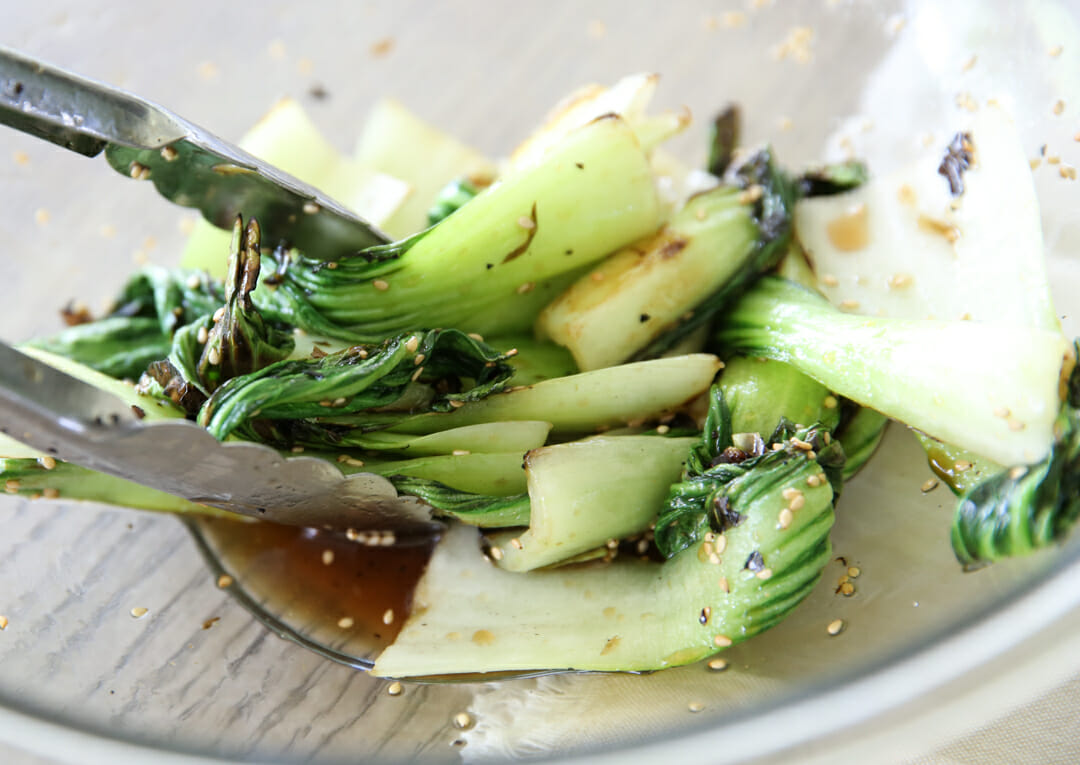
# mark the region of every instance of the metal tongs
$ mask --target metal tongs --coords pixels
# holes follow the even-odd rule
[[[284,524],[339,529],[382,529],[429,534],[435,527],[428,508],[420,499],[399,495],[387,478],[365,472],[346,476],[333,463],[310,457],[284,457],[269,447],[251,443],[220,443],[198,425],[185,421],[142,423],[129,404],[0,342],[0,432],[57,458],[221,509]],[[259,219],[266,240],[294,245],[313,256],[328,258],[389,241],[386,235],[329,197],[159,106],[132,95],[44,64],[8,49],[0,48],[0,122],[89,157],[103,153],[112,168],[136,180],[149,180],[162,196],[180,205],[197,208],[213,225],[229,229],[238,214]]]

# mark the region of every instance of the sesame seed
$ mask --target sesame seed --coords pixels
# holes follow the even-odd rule
[[[525,294],[533,290],[536,285],[532,282],[527,282],[518,286],[516,290],[517,294]]]
[[[452,408],[459,408],[463,406],[465,402],[458,400],[450,400],[449,403]]]
[[[1018,432],[1024,430],[1026,426],[1025,423],[1018,420],[1010,417],[1007,422],[1008,426],[1011,431]]]
[[[20,481],[13,479],[8,479],[5,483],[5,491],[9,493],[14,493],[20,490],[21,486]]]
[[[129,169],[129,174],[132,179],[139,180],[147,180],[150,176],[150,168],[137,162],[132,162]]]
[[[713,640],[715,646],[720,647],[726,647],[730,646],[734,643],[731,638],[721,634],[715,636]]]
[[[221,360],[220,350],[216,347],[210,347],[207,352],[207,360],[210,365],[215,366],[219,364]]]
[[[720,658],[715,658],[710,660],[707,664],[708,669],[714,672],[721,672],[727,669],[729,665],[726,659]]]
[[[923,483],[920,488],[923,493],[927,493],[935,489],[939,484],[938,480],[934,479],[929,479]]]
[[[964,72],[970,71],[975,65],[977,61],[977,55],[972,55],[963,65],[961,69]]]
[[[134,618],[139,619],[143,617],[148,613],[149,609],[145,607],[135,607],[130,610],[130,615]]]
[[[1009,472],[1009,478],[1012,480],[1016,480],[1023,476],[1027,472],[1027,468],[1024,466],[1014,466]]]
[[[519,538],[512,538],[510,541],[511,546],[518,550],[523,550],[523,544]]]
[[[48,210],[44,208],[39,208],[35,213],[35,221],[40,225],[44,225],[48,223],[51,217],[51,215]]]
[[[58,489],[51,487],[43,489],[42,496],[47,499],[59,499],[60,493]]]
[[[489,555],[493,560],[497,561],[502,560],[504,554],[501,548],[493,546],[489,551]]]
[[[715,550],[717,554],[721,554],[725,551],[727,543],[726,535],[720,534],[722,535],[718,535],[714,543]]]
[[[1053,113],[1056,115],[1060,115],[1064,112],[1065,108],[1065,101],[1058,99],[1060,100],[1056,101],[1053,107]]]
[[[226,574],[222,574],[217,578],[216,584],[219,589],[225,589],[229,587],[233,584],[234,580],[230,575]]]
[[[964,460],[959,460],[954,463],[954,467],[956,471],[961,472],[968,470],[972,467],[972,462]]]
[[[769,568],[765,568],[760,571],[756,573],[756,577],[761,580],[766,580],[772,577],[774,572]]]
[[[165,161],[170,162],[174,161],[178,156],[177,150],[171,146],[164,146],[160,151],[161,156]]]
[[[422,364],[426,357],[426,354],[419,353],[414,358],[414,365],[418,365]]]
[[[841,633],[845,627],[845,622],[841,619],[836,619],[828,624],[826,628],[828,635],[835,636]]]
[[[834,275],[830,274],[824,274],[821,278],[821,282],[827,286],[832,287],[838,286],[839,282],[838,278]]]
[[[721,591],[725,593],[729,593],[730,591],[729,583],[726,577],[721,577],[718,581],[718,586]]]
[[[911,285],[913,281],[913,277],[909,274],[903,273],[896,273],[889,278],[888,283],[888,287],[896,289],[905,288]]]
[[[418,336],[412,335],[405,343],[405,349],[411,353],[415,353],[419,346],[420,340]]]
[[[344,397],[338,397],[331,403],[335,407],[339,407],[343,406],[347,403],[347,399]]]
[[[537,226],[530,216],[520,216],[517,221],[517,225],[522,228],[528,230],[534,229]]]
[[[699,616],[699,622],[703,625],[707,625],[711,616],[711,607],[706,606],[701,609]]]
[[[382,620],[385,625],[389,625],[393,623],[395,617],[394,612],[392,608],[389,608],[383,613]]]
[[[386,291],[391,287],[387,281],[381,279],[377,279],[372,281],[373,288],[379,291]]]
[[[786,530],[790,527],[794,518],[793,513],[790,509],[786,508],[781,510],[778,516],[778,528]]]
[[[16,151],[13,155],[13,159],[16,164],[21,166],[25,166],[29,164],[30,160],[29,155],[22,151]]]
[[[786,116],[782,116],[778,121],[778,127],[780,131],[785,132],[790,131],[793,127],[793,122],[791,118]]]
[[[792,499],[796,496],[801,495],[801,491],[793,487],[788,487],[782,490],[782,497],[786,500]]]
[[[846,310],[857,310],[860,306],[859,301],[848,299],[840,302],[840,308]]]
[[[48,456],[43,456],[38,460],[41,467],[47,470],[52,470],[56,468],[57,462],[54,457]]]
[[[1051,155],[1046,158],[1047,163],[1051,165],[1058,165],[1061,160],[1060,156],[1055,155]]]
[[[659,425],[656,429],[656,433],[662,435],[666,434],[670,432],[670,427],[667,425]]]
[[[1036,158],[1029,160],[1029,165],[1032,170],[1036,169],[1040,166],[1041,162],[1041,158]],[[1076,140],[1080,140],[1080,132],[1076,135],[1078,136]]]
[[[1008,418],[1012,412],[1006,407],[1002,407],[1000,406],[995,408],[993,412],[994,416],[1002,418]]]
[[[783,450],[784,447],[782,443],[773,443],[771,446],[771,450],[774,451],[779,451]]]
[[[0,630],[6,630],[9,624],[9,621],[7,617],[3,615],[0,615]]]
[[[519,352],[517,348],[511,348],[504,353],[504,357],[511,358],[518,355]]]
[[[411,376],[411,380],[414,382],[418,380],[423,373],[424,367],[419,365]]]
[[[359,535],[356,529],[352,528],[348,528],[345,533],[346,538],[351,541],[356,541]]]
[[[793,498],[790,502],[789,506],[790,510],[794,512],[800,510],[805,504],[805,497],[801,494],[798,496]]]
[[[319,205],[313,201],[309,201],[305,202],[302,208],[305,214],[312,215],[318,213],[321,209]]]
[[[820,486],[820,480],[817,475],[808,476],[806,482],[808,486],[812,487],[816,487]]]
[[[460,449],[456,449],[452,451],[452,456],[467,456],[471,454],[470,450]]]
[[[354,625],[354,618],[346,616],[339,619],[338,623],[338,627],[342,629],[351,629]]]
[[[478,342],[483,342],[484,340],[483,336],[478,333],[468,333],[468,337]]]
[[[453,716],[453,723],[456,728],[461,729],[468,729],[472,724],[472,718],[467,712],[460,712]]]
[[[589,36],[595,39],[602,39],[606,34],[606,24],[600,20],[592,20],[587,27],[587,31]]]
[[[334,551],[330,549],[327,549],[322,552],[321,557],[322,563],[327,566],[333,564],[335,556]]]
[[[740,11],[730,11],[725,13],[721,16],[723,25],[727,28],[735,28],[742,27],[746,22],[746,14]]]
[[[791,441],[792,445],[801,450],[807,451],[811,451],[813,449],[813,445],[810,443],[792,436]]]
[[[700,702],[690,702],[688,705],[688,710],[692,713],[698,713],[704,710],[704,705]]]
[[[603,281],[606,275],[601,271],[595,271],[590,274],[590,280],[597,282]]]
[[[857,578],[861,575],[861,570],[857,567],[849,567],[847,570],[847,575],[852,578]]]
[[[397,681],[390,683],[387,689],[387,693],[391,696],[398,696],[402,694],[404,689],[402,684]]]
[[[1055,58],[1061,55],[1063,51],[1063,46],[1059,44],[1051,47],[1048,51],[1048,55]]]
[[[740,204],[751,204],[757,202],[763,195],[764,191],[761,185],[755,184],[740,192],[738,199]]]
[[[213,322],[218,323],[224,318],[225,312],[225,307],[223,306],[217,309],[212,316]]]

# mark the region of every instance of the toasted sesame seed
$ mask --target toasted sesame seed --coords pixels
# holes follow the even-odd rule
[[[1011,413],[1008,407],[999,406],[995,408],[993,412],[994,416],[1002,418],[1008,418]]]
[[[1011,431],[1018,432],[1024,430],[1026,426],[1024,423],[1014,418],[1010,417],[1007,422],[1008,426]]]
[[[527,282],[518,286],[516,290],[517,294],[525,294],[533,290],[536,285],[532,282]]]
[[[1063,46],[1059,44],[1051,47],[1048,51],[1048,56],[1057,58],[1056,57],[1060,56],[1063,51]]]
[[[834,275],[830,274],[824,274],[821,278],[821,282],[825,285],[831,287],[838,286],[839,282],[838,278]]]
[[[764,568],[756,573],[756,577],[761,580],[767,580],[773,576],[773,572],[771,568]]]
[[[322,552],[321,557],[322,563],[327,566],[332,565],[334,561],[335,556],[334,551],[330,549],[327,549]]]
[[[961,68],[961,71],[966,72],[971,70],[975,65],[977,61],[977,55],[972,55],[963,65]]]
[[[905,273],[896,273],[891,276],[888,281],[888,287],[896,289],[905,288],[911,285],[913,281],[913,277],[909,274]]]
[[[483,336],[478,333],[468,333],[468,337],[478,342],[483,342],[484,340]]]
[[[787,487],[781,491],[781,496],[786,500],[794,499],[793,498],[802,494],[800,490],[793,487]]]
[[[389,608],[383,613],[382,620],[385,625],[389,625],[393,623],[395,616],[394,612],[392,608]]]
[[[149,609],[145,607],[135,607],[130,610],[131,617],[138,619],[144,617],[148,613]]]
[[[820,486],[820,480],[817,475],[808,476],[806,482],[808,486],[812,487],[816,487]]]
[[[414,382],[418,380],[422,375],[424,370],[424,366],[418,366],[414,372],[411,376],[411,380]]]
[[[58,489],[51,487],[43,489],[42,494],[44,498],[49,499],[59,499],[60,493]]]
[[[601,271],[595,271],[590,274],[590,280],[597,282],[603,281],[606,275]]]
[[[334,399],[331,406],[338,407],[344,406],[347,402],[347,399],[344,397],[339,397]]]
[[[458,400],[453,399],[448,402],[452,408],[459,408],[464,406],[465,402]]]
[[[857,567],[849,567],[847,570],[847,575],[852,578],[857,578],[861,575],[861,570]]]
[[[426,354],[418,353],[414,358],[414,365],[421,365],[426,358]]]
[[[353,618],[348,616],[344,616],[338,620],[338,627],[342,629],[349,629],[353,627],[355,622]]]
[[[1046,158],[1047,163],[1051,165],[1058,165],[1061,161],[1060,156],[1056,155],[1051,155]]]
[[[470,450],[460,449],[456,449],[452,451],[452,456],[467,456],[471,454]]]
[[[402,683],[395,681],[389,685],[387,689],[387,693],[391,696],[398,696],[402,694],[404,689]]]
[[[927,493],[935,489],[939,484],[938,480],[934,479],[929,479],[923,483],[920,488],[923,493]]]
[[[792,445],[801,450],[806,451],[810,451],[813,449],[813,445],[810,443],[792,436],[791,440]]]
[[[1027,472],[1027,468],[1024,466],[1016,466],[1011,468],[1009,472],[1009,478],[1012,480],[1016,480],[1023,476]]]
[[[223,306],[217,309],[212,316],[213,323],[218,323],[224,318],[225,314],[225,307]]]
[[[16,151],[13,155],[13,159],[16,165],[25,166],[30,163],[30,159],[29,155],[22,151]]]
[[[511,358],[517,356],[520,351],[516,348],[512,348],[508,350],[503,354],[506,358]]]
[[[518,550],[523,550],[523,544],[519,538],[512,538],[510,541],[511,546]]]
[[[328,399],[324,399],[319,401],[319,406],[320,406],[328,408],[332,406],[332,401]]]
[[[52,470],[56,468],[57,463],[56,459],[50,456],[42,456],[38,461],[42,468],[46,470]]]
[[[688,705],[688,710],[692,713],[698,713],[704,710],[704,705],[700,702],[690,702]]]
[[[312,215],[318,213],[321,209],[319,205],[313,201],[309,201],[305,202],[302,209],[305,214]]]
[[[757,202],[763,195],[764,191],[761,185],[755,184],[740,192],[738,199],[740,204],[751,204]]]
[[[132,179],[139,180],[147,180],[150,176],[150,168],[137,162],[132,162],[129,168],[129,174]]]
[[[773,443],[771,446],[771,450],[774,451],[779,451],[783,450],[784,446],[782,443]]]
[[[703,625],[707,625],[711,617],[712,608],[708,606],[704,606],[701,610],[699,616],[699,622]]]
[[[855,590],[854,585],[850,582],[846,581],[841,583],[839,590],[840,593],[846,597],[849,597],[854,594]]]
[[[833,395],[827,395],[823,401],[823,406],[827,409],[835,409],[838,405],[838,401]]]
[[[405,347],[407,351],[411,353],[415,353],[419,346],[420,340],[417,335],[412,335],[405,343]]]
[[[522,228],[528,230],[534,229],[536,227],[536,223],[528,216],[520,216],[517,221],[517,225]]]
[[[721,672],[725,670],[729,667],[728,661],[722,658],[712,658],[707,664],[708,670],[715,672]]]
[[[453,723],[456,728],[461,729],[468,729],[472,724],[472,718],[467,712],[460,712],[453,716]]]
[[[726,593],[730,593],[730,588],[728,580],[726,577],[720,577],[718,581],[718,587],[722,592]]]
[[[971,462],[966,460],[959,460],[954,463],[954,469],[959,472],[963,472],[970,469],[973,466]]]
[[[656,429],[656,433],[662,435],[666,434],[670,432],[670,427],[667,425],[659,425]]]
[[[1065,104],[1064,100],[1058,99],[1055,103],[1053,107],[1053,113],[1056,115],[1060,115],[1064,112],[1065,108]]]
[[[713,641],[715,646],[720,647],[726,647],[730,646],[734,643],[731,638],[721,634],[719,634],[714,637]]]
[[[0,630],[6,630],[9,624],[9,621],[7,617],[3,615],[0,615]]]
[[[800,510],[805,504],[805,497],[800,494],[799,496],[795,497],[790,501],[789,505],[790,511],[796,512]]]
[[[373,288],[379,291],[387,291],[390,287],[389,283],[385,280],[379,279],[374,279],[372,283]]]
[[[1029,160],[1029,165],[1032,170],[1036,169],[1040,166],[1041,162],[1041,158],[1036,158]],[[1080,136],[1080,132],[1076,135]],[[1077,140],[1080,140],[1080,137],[1078,137]]]
[[[714,544],[715,551],[717,554],[721,554],[725,551],[727,543],[727,539],[725,535],[721,534],[717,536],[717,537],[713,544]]]
[[[859,301],[848,299],[844,300],[839,304],[841,309],[848,310],[857,310],[860,306]]]
[[[346,465],[353,467],[364,467],[364,461],[347,455],[343,455],[346,459],[339,461]]]
[[[489,555],[493,560],[498,561],[503,559],[504,554],[501,548],[494,546],[489,549]]]
[[[787,530],[790,527],[794,519],[793,512],[787,508],[783,508],[778,515],[778,528]]]
[[[826,628],[828,635],[835,636],[841,633],[845,627],[845,622],[841,619],[836,619],[828,624]]]
[[[171,162],[178,158],[178,151],[172,146],[166,146],[161,148],[160,153],[161,157],[166,161]]]
[[[359,535],[356,529],[352,528],[347,528],[345,534],[346,538],[351,541],[356,541]]]
[[[218,578],[216,582],[216,586],[220,589],[225,589],[229,587],[233,584],[234,580],[230,575],[226,574],[221,574]]]
[[[15,493],[19,491],[21,487],[20,481],[13,479],[8,479],[5,483],[5,491],[8,493]]]

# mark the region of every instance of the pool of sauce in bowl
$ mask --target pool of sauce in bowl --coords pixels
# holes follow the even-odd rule
[[[422,540],[394,546],[368,546],[336,533],[265,523],[250,523],[208,518],[196,521],[200,534],[223,570],[234,580],[226,587],[254,602],[257,611],[319,645],[357,659],[372,659],[395,638],[411,608],[413,591],[430,557],[434,540]]]

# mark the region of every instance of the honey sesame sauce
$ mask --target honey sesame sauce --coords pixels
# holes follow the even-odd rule
[[[203,517],[189,524],[217,580],[224,574],[223,587],[270,629],[329,657],[359,667],[367,666],[396,636],[411,609],[413,591],[430,557],[434,541],[420,541],[392,546],[369,546],[336,533],[265,523],[251,523]]]

